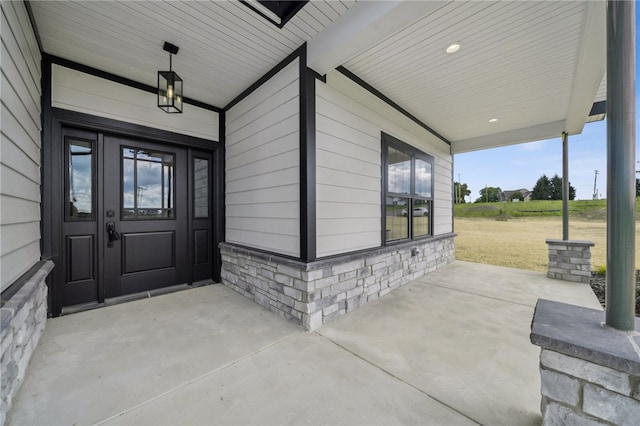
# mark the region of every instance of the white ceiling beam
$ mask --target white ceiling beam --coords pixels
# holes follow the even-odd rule
[[[338,18],[322,31],[307,42],[308,54],[307,64],[318,73],[323,74],[343,64],[361,52],[377,44],[393,34],[443,6],[448,2],[432,1],[361,1]]]
[[[456,154],[523,143],[560,137],[565,128],[566,124],[565,120],[558,121],[514,130],[461,140],[451,142],[451,150],[452,154]]]
[[[601,1],[587,2],[582,36],[567,115],[565,131],[570,134],[580,134],[588,119],[589,113],[602,83],[606,68],[606,2]]]

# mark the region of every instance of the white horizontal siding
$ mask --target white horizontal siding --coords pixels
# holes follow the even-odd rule
[[[219,141],[219,114],[215,112],[188,104],[184,105],[182,114],[168,114],[157,107],[157,95],[108,80],[57,65],[52,66],[52,106],[58,108],[84,113],[136,124],[215,141]]]
[[[381,246],[381,132],[385,132],[434,156],[434,235],[452,232],[451,179],[452,159],[448,145],[379,99],[337,72],[330,72],[327,77],[327,84],[316,81],[316,174],[317,256],[321,257]]]
[[[296,257],[300,256],[300,169],[299,165],[300,147],[299,83],[298,60],[294,61],[229,110],[226,114],[225,179],[226,241]]]
[[[41,55],[23,2],[2,2],[0,32],[2,60],[0,64],[1,79],[0,88],[1,96],[0,163],[0,291],[6,288],[40,259],[40,151],[41,141],[40,137]]]

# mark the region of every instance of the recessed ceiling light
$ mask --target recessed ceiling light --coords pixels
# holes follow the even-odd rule
[[[458,43],[453,43],[446,48],[446,52],[451,54],[457,52],[461,47],[462,46]]]
[[[498,121],[498,119],[496,118],[491,118],[493,119],[489,119],[488,122],[490,123],[494,123]]]

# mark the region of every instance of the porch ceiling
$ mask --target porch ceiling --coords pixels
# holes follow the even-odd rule
[[[574,134],[581,132],[593,103],[605,99],[605,2],[420,2],[318,1],[312,0],[283,29],[279,29],[238,2],[224,1],[157,2],[153,1],[98,1],[30,2],[45,52],[155,86],[157,70],[168,68],[168,57],[161,47],[164,40],[180,46],[180,51],[174,61],[174,68],[185,81],[185,96],[220,107],[224,106],[303,43],[308,41],[310,65],[321,74],[341,64],[452,142],[452,152],[462,152],[559,136],[564,131]],[[458,53],[448,54],[444,50],[453,42],[462,44]]]

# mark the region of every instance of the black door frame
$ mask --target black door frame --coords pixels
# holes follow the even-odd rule
[[[52,260],[56,265],[60,265],[63,244],[62,227],[64,212],[59,201],[64,190],[63,186],[64,154],[62,147],[62,126],[72,127],[133,138],[210,152],[213,160],[212,199],[212,233],[213,263],[212,280],[220,283],[221,259],[218,247],[220,242],[224,241],[224,147],[223,143],[92,115],[52,107],[46,104],[43,110],[43,121],[41,211],[42,258]],[[49,277],[49,313],[53,316],[59,316],[62,309],[61,291],[60,286],[64,278],[61,274],[65,268],[56,268]],[[187,238],[191,245],[191,236]],[[189,254],[189,263],[193,262]]]

